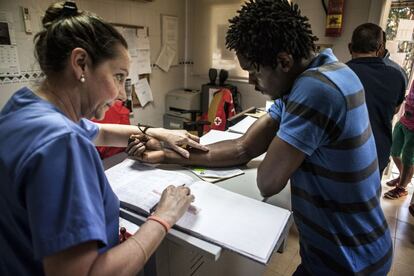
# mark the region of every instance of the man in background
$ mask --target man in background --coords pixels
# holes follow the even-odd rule
[[[359,26],[354,30],[349,48],[352,58],[347,64],[356,74],[362,82],[365,92],[366,103],[368,110],[372,130],[375,140],[378,159],[380,176],[388,165],[392,140],[392,119],[394,114],[398,112],[400,106],[404,99],[405,89],[405,80],[403,74],[398,70],[393,67],[386,64],[383,58],[385,50],[383,38],[383,31],[378,25],[371,23],[366,23]]]

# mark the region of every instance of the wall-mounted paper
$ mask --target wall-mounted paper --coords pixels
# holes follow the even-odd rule
[[[138,50],[137,63],[137,67],[138,74],[149,74],[152,72],[151,67],[150,54],[150,50],[148,49],[140,49]]]
[[[160,53],[155,64],[160,67],[163,71],[168,72],[170,67],[171,66],[175,56],[176,52],[174,49],[167,45],[164,45],[162,48]]]
[[[145,106],[148,102],[152,102],[153,100],[152,92],[150,87],[146,78],[145,78],[138,80],[136,84],[135,85],[135,90],[139,100],[142,106]]]
[[[130,78],[132,83],[136,83],[139,79],[139,69],[138,56],[134,56],[130,55],[131,57],[131,61],[129,73],[128,78]]]
[[[402,19],[400,19],[398,24],[398,28],[397,33],[395,40],[406,41],[412,41],[412,39],[414,28],[414,20]]]
[[[14,24],[13,20],[11,13],[7,12],[0,12],[0,72],[0,76],[10,77],[11,76],[20,76],[20,68],[18,56],[18,48],[16,42],[14,29],[13,24]]]
[[[178,17],[169,15],[161,15],[162,33],[162,47],[167,46],[171,47],[174,51],[174,54],[172,58],[172,63],[170,64],[177,65],[178,63],[178,58],[177,54],[178,46]]]
[[[387,41],[386,43],[386,47],[390,54],[395,53],[397,53],[399,50],[398,45],[399,47],[399,41],[391,40],[393,41]]]
[[[390,58],[401,66],[404,66],[404,64],[406,57],[406,53],[391,53],[390,56]]]
[[[148,50],[150,49],[150,41],[148,37],[138,37],[137,44],[137,48],[143,50],[143,49]]]
[[[22,73],[20,73],[20,68],[18,56],[18,50],[16,45],[0,45],[0,76],[3,77],[18,76]]]

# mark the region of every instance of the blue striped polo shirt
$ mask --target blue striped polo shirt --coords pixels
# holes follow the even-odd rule
[[[272,118],[280,122],[280,127],[277,133],[278,137],[307,155],[300,168],[291,176],[292,206],[295,222],[298,228],[300,237],[300,253],[304,267],[311,273],[317,275],[386,275],[390,269],[392,261],[392,243],[388,226],[380,205],[380,180],[375,143],[370,126],[363,87],[357,76],[344,64],[340,63],[328,48],[314,59],[307,70],[301,74],[294,84],[291,93],[281,100],[277,100],[268,112]]]

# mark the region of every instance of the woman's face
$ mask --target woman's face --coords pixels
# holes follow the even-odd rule
[[[121,45],[119,45],[114,48],[117,52],[116,58],[111,59],[103,62],[90,72],[89,76],[85,74],[87,89],[88,90],[87,97],[83,97],[82,104],[83,117],[90,118],[94,118],[98,120],[102,120],[106,112],[117,98],[125,98],[125,81],[129,73],[130,61],[130,57],[127,50]]]

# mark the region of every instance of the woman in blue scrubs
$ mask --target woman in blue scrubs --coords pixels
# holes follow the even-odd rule
[[[123,90],[125,80],[128,75],[130,61],[125,40],[112,26],[93,14],[77,10],[75,3],[67,1],[51,5],[46,12],[42,21],[44,29],[35,36],[35,52],[40,66],[47,78],[35,89],[24,87],[17,91],[11,98],[0,113],[0,224],[0,275],[133,275],[138,272],[163,239],[169,229],[184,213],[194,198],[188,188],[170,186],[163,193],[157,209],[133,236],[120,245],[118,237],[119,217],[119,201],[108,183],[95,145],[125,147],[130,135],[141,133],[137,126],[97,125],[88,120],[92,118],[101,119],[108,108]],[[188,157],[188,152],[179,146],[185,144],[202,149],[196,138],[184,131],[171,131],[155,128],[147,130],[147,134],[164,141],[183,155]],[[139,152],[146,148],[143,144],[135,143],[132,150]]]

